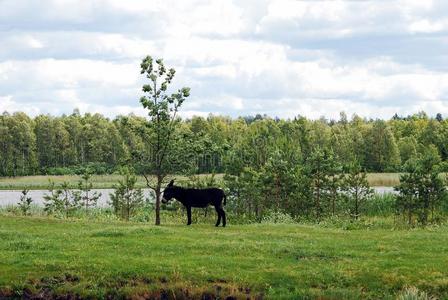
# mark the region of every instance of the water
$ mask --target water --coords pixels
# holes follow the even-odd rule
[[[0,206],[15,205],[19,202],[21,194],[21,190],[0,190]],[[109,194],[113,192],[113,189],[92,189],[93,192],[97,192],[101,193],[101,197],[98,200],[97,205],[100,207],[105,207],[109,206],[110,198]],[[44,202],[44,195],[49,192],[46,190],[31,190],[27,195],[33,199],[33,204],[43,206]],[[394,193],[393,187],[373,187],[376,193],[381,194],[390,193]],[[147,198],[153,199],[150,189],[143,189],[144,194],[146,199]]]
[[[0,190],[0,206],[15,205],[19,202],[21,194],[21,190]],[[96,192],[101,193],[101,197],[98,199],[97,206],[101,207],[105,207],[109,206],[110,198],[109,194],[115,191],[112,189],[92,189],[91,192]],[[33,203],[40,206],[44,206],[44,198],[43,198],[45,194],[50,193],[46,190],[29,190],[28,196],[33,199]],[[153,197],[151,193],[151,190],[147,189],[142,189],[144,194],[145,198],[149,198],[152,199]]]
[[[396,192],[393,187],[380,186],[378,187],[373,187],[373,188],[375,192],[375,193],[380,194],[392,193],[395,194]]]

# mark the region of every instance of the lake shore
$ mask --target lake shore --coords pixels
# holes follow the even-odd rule
[[[34,176],[3,177],[0,177],[0,190],[20,190],[24,189],[35,190],[45,190],[49,187],[49,182],[53,181],[58,188],[63,182],[67,182],[72,190],[78,188],[78,183],[81,179],[81,175],[36,175]],[[91,180],[94,189],[112,189],[122,178],[122,176],[117,174],[112,174],[108,175],[92,175]],[[138,176],[136,187],[141,188],[147,188],[144,176]],[[174,178],[178,181],[187,181],[189,177],[176,175],[168,178]],[[218,181],[222,179],[223,174],[218,174],[214,176]],[[209,174],[200,174],[201,177],[212,176]]]
[[[71,189],[72,188],[77,188],[77,183],[82,178],[78,175],[38,175],[34,176],[8,177],[0,177],[0,190],[20,190],[24,189],[35,190],[44,190],[48,188],[49,182],[50,180],[55,182],[56,186],[60,186],[64,182],[68,182]],[[370,185],[373,187],[391,187],[396,186],[399,182],[400,173],[368,173],[367,177]],[[112,174],[110,175],[92,175],[91,181],[92,179],[93,188],[98,189],[112,189],[122,177],[120,175]],[[142,176],[138,176],[137,187],[144,188],[146,187],[146,181]],[[185,181],[189,179],[184,176],[173,176],[179,181]],[[224,174],[217,174],[215,177],[217,181],[222,180]],[[210,174],[201,174],[202,177],[210,176]]]

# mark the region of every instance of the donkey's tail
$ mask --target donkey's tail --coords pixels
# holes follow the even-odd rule
[[[223,195],[223,205],[226,205],[226,198],[227,198],[224,192]]]

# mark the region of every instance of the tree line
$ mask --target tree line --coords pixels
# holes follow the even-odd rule
[[[201,173],[223,173],[238,174],[245,166],[256,167],[266,164],[271,154],[279,151],[286,154],[298,164],[302,164],[310,158],[315,148],[330,149],[338,163],[346,165],[356,160],[363,170],[370,172],[402,172],[407,161],[429,151],[440,158],[446,172],[448,154],[448,121],[441,118],[431,118],[422,112],[402,119],[397,116],[387,121],[361,118],[355,115],[349,121],[343,112],[339,120],[312,120],[299,116],[293,119],[284,120],[262,116],[233,118],[221,116],[195,117],[189,119],[177,120],[179,124],[173,129],[180,140],[177,144],[185,153],[179,153],[178,158],[187,161],[179,161],[178,168],[172,169],[174,173],[185,173],[185,163],[190,164],[188,172]],[[88,166],[96,173],[112,173],[133,159],[137,153],[148,151],[147,139],[154,138],[145,134],[146,119],[135,115],[119,116],[111,120],[99,114],[81,114],[76,109],[72,114],[59,116],[41,115],[32,118],[21,112],[11,114],[4,112],[0,117],[0,176],[18,176],[40,174],[82,174]]]

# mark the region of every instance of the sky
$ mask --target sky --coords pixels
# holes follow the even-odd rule
[[[424,110],[430,115],[441,113],[448,118],[448,0],[306,1],[248,0],[177,0],[150,1],[143,0],[0,0],[0,111],[23,111],[32,116],[49,113],[54,115],[69,114],[77,107],[81,112],[101,113],[109,117],[132,113],[144,115],[138,99],[142,96],[141,87],[145,82],[139,70],[140,60],[147,55],[164,59],[165,64],[177,70],[172,88],[191,87],[191,95],[180,110],[183,117],[215,115],[242,116],[260,114],[288,118],[300,115],[312,118],[337,118],[342,110],[349,116],[356,114],[364,117],[388,119],[396,113],[403,116]]]

